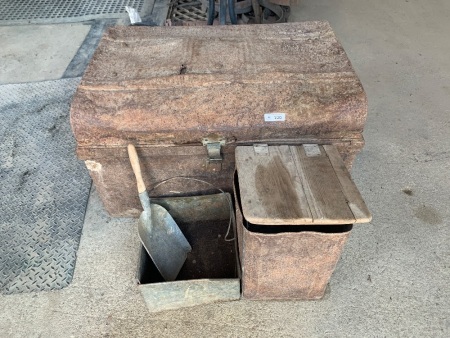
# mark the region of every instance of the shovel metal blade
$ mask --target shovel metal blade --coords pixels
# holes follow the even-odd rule
[[[165,208],[155,204],[151,204],[151,215],[146,211],[142,211],[138,224],[138,233],[141,241],[144,247],[158,269],[162,276],[167,281],[171,281],[175,280],[186,259],[187,255],[192,249],[188,242],[173,218]]]

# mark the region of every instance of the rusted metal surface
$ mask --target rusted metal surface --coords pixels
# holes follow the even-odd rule
[[[110,29],[102,39],[76,93],[71,110],[72,127],[79,146],[120,145],[133,141],[143,144],[197,144],[209,133],[216,133],[227,139],[246,140],[264,138],[279,138],[279,134],[318,135],[343,131],[362,132],[367,112],[366,95],[342,47],[326,21],[284,24],[211,27],[115,27]],[[281,112],[286,113],[286,122],[264,122],[264,113]]]
[[[138,216],[140,210],[125,149],[130,141],[136,145],[142,159],[144,179],[150,189],[156,183],[174,176],[186,176],[203,179],[231,193],[235,146],[256,143],[281,144],[315,143],[336,145],[348,168],[363,145],[362,133],[367,113],[367,105],[365,93],[344,51],[327,22],[306,22],[289,24],[210,27],[114,27],[102,39],[77,91],[71,106],[71,123],[77,142],[77,154],[86,164],[107,210],[114,216]],[[198,182],[173,181],[152,192],[152,196],[192,195],[213,192],[214,190]],[[226,141],[222,151],[223,161],[219,163],[207,162],[206,148],[201,144],[204,138],[220,139]],[[282,122],[265,121],[264,113],[285,113],[286,119]]]
[[[143,178],[151,196],[181,196],[217,193],[217,188],[230,192],[232,191],[232,177],[234,170],[234,147],[225,147],[222,154],[223,158],[222,163],[211,163],[207,162],[206,149],[202,146],[181,146],[179,147],[137,147],[141,165]],[[89,160],[85,161],[95,185],[105,207],[112,216],[128,216],[137,217],[142,212],[131,167],[127,158],[126,147],[121,148],[109,148],[92,150],[80,157]],[[205,183],[192,180],[179,179],[171,180],[155,189],[152,188],[159,182],[178,176],[200,179],[211,183],[213,187]]]
[[[242,271],[242,298],[258,300],[271,299],[288,299],[311,300],[323,298],[326,287],[338,261],[344,246],[350,233],[351,225],[336,226],[330,227],[323,233],[324,228],[313,231],[266,233],[249,231],[244,225],[244,221],[236,194],[236,217],[240,263]],[[333,228],[340,231],[333,234]]]
[[[228,192],[232,192],[235,163],[234,151],[236,144],[227,146],[222,149],[223,162],[217,163],[208,162],[205,146],[137,147],[141,162],[143,178],[152,196],[183,196],[216,193],[218,188]],[[127,155],[126,147],[88,148],[78,148],[78,157],[84,160],[98,192],[107,211],[113,216],[119,216],[138,217],[142,210],[138,196],[134,176]],[[310,143],[335,144],[338,149],[348,169],[350,169],[356,155],[361,149],[364,143],[362,138],[356,139],[323,139],[305,138],[294,140],[279,139],[279,141],[273,140],[269,144],[289,144]],[[190,177],[204,180],[212,184],[215,188],[201,182],[191,180],[177,179],[169,181],[156,189],[152,189],[157,183],[178,176]],[[263,139],[261,143],[271,141]]]

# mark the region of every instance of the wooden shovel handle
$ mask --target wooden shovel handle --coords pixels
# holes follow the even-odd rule
[[[128,148],[128,153],[131,165],[136,178],[137,183],[138,193],[140,194],[146,191],[146,187],[142,177],[140,165],[138,156],[134,145],[129,143]]]

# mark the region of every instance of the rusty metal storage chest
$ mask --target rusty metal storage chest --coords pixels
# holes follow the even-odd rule
[[[351,179],[337,150],[331,145],[276,146],[256,145],[236,148],[237,177],[235,181],[236,218],[239,250],[242,273],[242,297],[249,299],[318,299],[322,297],[354,223],[365,223],[371,221],[371,216],[358,190]]]
[[[231,193],[235,166],[234,153],[236,146],[263,142],[269,144],[290,144],[315,143],[336,145],[348,169],[363,145],[362,133],[367,113],[367,103],[363,88],[346,55],[327,22],[305,22],[285,24],[211,27],[113,27],[104,35],[74,97],[71,108],[71,123],[77,142],[77,156],[85,161],[106,209],[114,216],[138,216],[140,208],[132,172],[129,166],[126,149],[128,143],[134,143],[140,157],[147,186],[152,187],[158,182],[177,176],[187,176],[204,180]],[[173,180],[153,191],[153,195],[164,196],[191,195],[215,192],[210,186],[198,181]]]

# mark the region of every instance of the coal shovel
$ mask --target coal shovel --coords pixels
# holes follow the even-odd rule
[[[131,143],[128,147],[128,152],[133,171],[136,177],[139,196],[143,209],[138,222],[138,232],[141,242],[164,279],[167,281],[173,281],[177,276],[186,259],[187,255],[192,249],[184,235],[172,217],[166,209],[159,205],[151,204],[149,196],[142,178],[138,155],[134,146]]]

